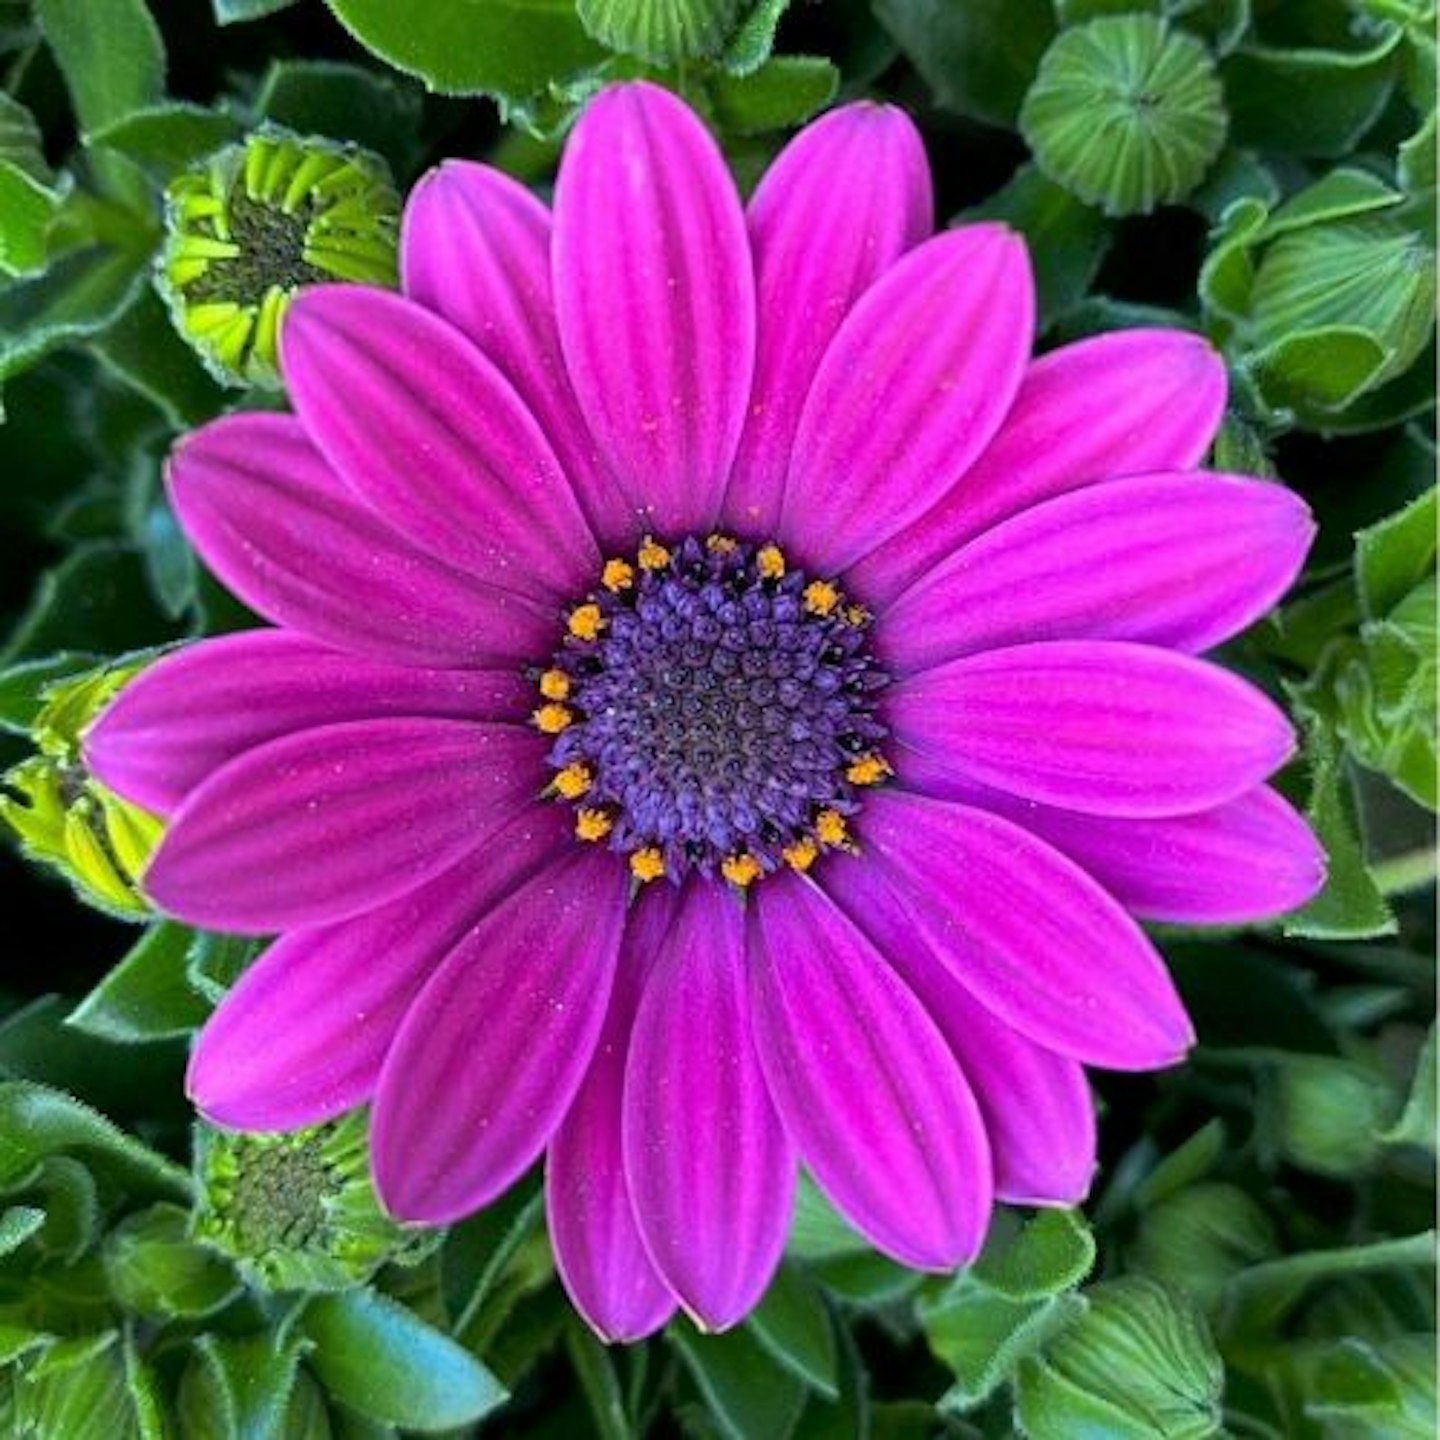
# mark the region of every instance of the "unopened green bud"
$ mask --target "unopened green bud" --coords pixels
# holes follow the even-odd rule
[[[1136,1266],[1174,1289],[1188,1292],[1209,1310],[1234,1274],[1277,1253],[1276,1233],[1266,1213],[1243,1191],[1227,1183],[1205,1182],[1190,1187],[1159,1202],[1145,1214],[1135,1255]]]
[[[402,1228],[383,1214],[371,1181],[363,1115],[357,1112],[328,1123],[284,1133],[236,1133],[202,1125],[197,1128],[196,1165],[200,1194],[194,1225],[195,1236],[232,1257],[254,1284],[273,1290],[332,1290],[362,1282],[386,1262],[415,1263],[435,1245],[441,1232]]]
[[[1320,1174],[1346,1179],[1373,1163],[1382,1147],[1382,1133],[1396,1119],[1400,1099],[1379,1075],[1355,1062],[1339,1058],[1287,1055],[1278,1065],[1271,1102],[1275,1141],[1281,1154],[1295,1166]]]
[[[147,661],[95,670],[47,686],[31,732],[37,751],[0,777],[7,793],[0,794],[0,817],[18,836],[26,856],[63,874],[87,901],[123,919],[149,919],[153,911],[136,883],[163,832],[163,821],[119,797],[88,772],[83,761],[81,738],[88,725]]]
[[[1219,1433],[1223,1368],[1202,1315],[1193,1303],[1146,1278],[1136,1276],[1102,1284],[1088,1292],[1089,1309],[1051,1342],[1040,1357],[1022,1361],[1015,1384],[1020,1429],[1031,1440],[1073,1440],[1077,1436],[1102,1435],[1118,1440],[1198,1440]]]
[[[178,330],[222,383],[276,387],[279,328],[290,299],[305,284],[342,281],[394,286],[400,200],[383,159],[352,145],[265,128],[178,176],[167,189],[167,236],[156,277]]]

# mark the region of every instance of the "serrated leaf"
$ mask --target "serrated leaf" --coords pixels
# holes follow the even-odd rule
[[[178,1413],[187,1440],[279,1440],[296,1377],[298,1363],[306,1344],[291,1331],[230,1339],[204,1334],[193,1344],[191,1361],[180,1381]]]
[[[301,1330],[314,1346],[308,1364],[331,1394],[370,1419],[415,1430],[436,1431],[475,1422],[502,1404],[508,1396],[494,1376],[465,1350],[398,1303],[363,1289],[313,1299],[301,1319]]]
[[[162,99],[165,87],[165,56],[160,33],[143,0],[35,0],[35,15],[63,73],[82,129],[89,134]]]
[[[1303,703],[1296,708],[1305,736],[1305,756],[1311,772],[1311,788],[1305,816],[1326,850],[1327,878],[1323,890],[1285,922],[1286,935],[1323,939],[1358,939],[1394,933],[1394,916],[1371,876],[1355,822],[1352,796],[1344,766],[1344,753],[1331,721]]]
[[[1383,618],[1434,570],[1437,551],[1437,501],[1440,491],[1433,487],[1404,508],[1356,534],[1355,581],[1365,615],[1372,619]]]
[[[839,84],[839,73],[830,61],[818,56],[775,56],[758,69],[741,77],[718,72],[710,82],[709,92],[716,118],[725,130],[736,135],[753,135],[801,124],[825,106],[833,97]]]
[[[1237,143],[1310,156],[1337,157],[1347,154],[1382,112],[1394,84],[1396,52],[1403,32],[1396,28],[1369,49],[1360,52],[1317,49],[1282,50],[1258,46],[1243,47],[1222,61],[1221,71],[1231,115],[1233,137]]]
[[[1044,50],[1055,33],[1055,19],[1049,0],[873,0],[872,9],[931,89],[938,105],[995,125],[1012,127]]]
[[[101,1336],[55,1342],[35,1361],[27,1364],[16,1386],[16,1418],[19,1435],[69,1440],[141,1440],[138,1420],[128,1384],[121,1337],[110,1332]]]
[[[172,101],[136,109],[93,131],[87,139],[90,147],[113,149],[166,177],[238,139],[244,131],[231,115],[192,103]]]
[[[410,175],[424,150],[420,131],[423,95],[414,81],[339,62],[319,60],[277,60],[268,68],[253,102],[257,115],[301,134],[339,136],[385,156],[402,179]]]
[[[971,1271],[971,1279],[1009,1298],[1027,1300],[1052,1295],[1081,1284],[1095,1263],[1095,1242],[1081,1212],[1075,1210],[1043,1209],[1024,1222],[1017,1236],[999,1244],[989,1243]]]
[[[715,1335],[700,1335],[682,1324],[673,1324],[666,1332],[667,1338],[679,1353],[704,1398],[710,1414],[722,1435],[731,1440],[779,1440],[788,1435],[805,1405],[807,1387],[788,1369],[779,1367],[759,1341],[742,1328]]]
[[[582,28],[571,0],[415,0],[402,7],[389,0],[325,0],[340,22],[361,44],[398,69],[422,79],[430,89],[447,94],[487,94],[522,113],[553,86],[566,86],[604,62],[607,53]]]
[[[820,1394],[831,1400],[838,1398],[838,1362],[833,1327],[822,1294],[807,1273],[794,1263],[784,1263],[777,1271],[759,1305],[745,1323],[773,1358]]]

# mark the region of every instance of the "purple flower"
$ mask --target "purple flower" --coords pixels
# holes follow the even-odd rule
[[[717,149],[693,114],[668,93],[640,83],[606,90],[584,113],[562,161],[553,214],[499,172],[448,162],[411,196],[403,233],[404,296],[360,287],[315,287],[295,300],[281,350],[294,415],[239,414],[204,427],[176,451],[169,486],[184,529],[218,577],[275,627],[201,642],[142,674],[90,734],[89,761],[107,784],[171,822],[145,883],[161,908],[209,929],[280,934],[202,1032],[188,1084],[206,1115],[240,1129],[309,1125],[369,1101],[377,1185],[395,1216],[442,1223],[484,1206],[545,1153],[551,1236],[569,1293],[602,1335],[638,1338],[681,1306],[717,1329],[747,1313],[781,1254],[798,1164],[879,1249],[915,1267],[954,1267],[977,1253],[994,1200],[1070,1205],[1085,1196],[1094,1164],[1094,1118],[1082,1065],[1141,1070],[1180,1060],[1193,1033],[1160,959],[1134,919],[1237,922],[1292,908],[1318,886],[1322,859],[1302,821],[1262,783],[1292,752],[1292,730],[1267,698],[1196,656],[1266,612],[1296,574],[1313,531],[1304,505],[1279,485],[1195,471],[1222,413],[1224,373],[1196,336],[1156,330],[1107,334],[1032,360],[1032,288],[1023,244],[999,225],[930,234],[930,185],[918,135],[899,111],[863,104],[831,112],[788,145],[743,210]]]

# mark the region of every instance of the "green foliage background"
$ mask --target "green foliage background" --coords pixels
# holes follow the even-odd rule
[[[242,0],[239,0],[0,0],[0,535],[0,720],[5,766],[25,760],[46,685],[114,657],[244,623],[186,550],[159,488],[161,458],[178,432],[253,396],[220,388],[175,331],[152,285],[166,184],[185,167],[264,122],[374,148],[404,188],[441,155],[483,156],[543,190],[575,107],[605,79],[646,73],[681,91],[711,120],[746,185],[796,124],[834,99],[877,94],[907,106],[924,129],[944,218],[1004,217],[1031,241],[1047,346],[1108,328],[1153,323],[1203,330],[1227,357],[1233,388],[1215,466],[1277,476],[1311,501],[1322,531],[1301,587],[1225,656],[1292,706],[1305,747],[1282,783],[1307,808],[1331,855],[1331,882],[1305,911],[1265,930],[1160,934],[1202,1041],[1188,1066],[1156,1077],[1099,1077],[1104,1169],[1085,1215],[1002,1213],[982,1262],[958,1276],[918,1277],[874,1256],[807,1192],[781,1277],[752,1321],[719,1338],[680,1323],[648,1346],[608,1352],[573,1317],[554,1280],[533,1179],[492,1209],[375,1267],[385,1246],[349,1142],[315,1139],[340,1199],[298,1228],[225,1228],[215,1177],[275,1163],[268,1205],[304,1209],[274,1156],[215,1160],[215,1136],[194,1137],[179,1083],[187,1038],[251,956],[247,947],[161,923],[141,930],[101,917],[13,849],[0,854],[11,932],[0,1000],[0,1434],[42,1440],[347,1440],[405,1434],[818,1437],[1419,1437],[1434,1433],[1435,878],[1434,6],[1419,0]],[[340,1278],[323,1248],[370,1258]]]

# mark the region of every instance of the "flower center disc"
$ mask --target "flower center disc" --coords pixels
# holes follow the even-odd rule
[[[553,736],[551,793],[576,807],[576,834],[626,854],[637,879],[682,878],[693,869],[744,886],[782,866],[807,870],[823,849],[847,847],[847,820],[858,808],[857,791],[891,774],[877,747],[886,732],[875,713],[875,700],[886,679],[868,651],[869,616],[831,583],[789,568],[779,548],[713,535],[686,539],[672,550],[648,538],[633,561],[610,560],[594,593],[569,613],[566,637],[539,681],[543,701],[532,717],[538,728]]]

